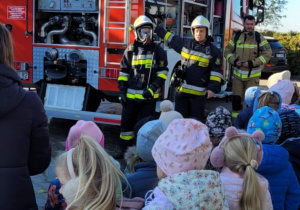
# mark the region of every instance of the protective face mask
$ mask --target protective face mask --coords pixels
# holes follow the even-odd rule
[[[152,38],[152,29],[149,27],[145,28],[142,28],[138,30],[138,37],[140,41],[144,44],[149,44],[151,42]]]

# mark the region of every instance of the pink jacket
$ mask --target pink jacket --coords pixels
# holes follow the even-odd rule
[[[225,167],[224,167],[220,175],[221,181],[223,185],[225,191],[226,199],[229,205],[229,209],[232,210],[239,210],[239,200],[241,195],[243,183],[243,177],[241,177],[236,173],[232,172],[229,168]],[[263,210],[271,210],[273,209],[272,202],[269,190],[268,189],[269,185],[267,180],[263,177],[258,174],[257,175],[259,181],[263,191],[263,195],[265,195],[263,206]]]

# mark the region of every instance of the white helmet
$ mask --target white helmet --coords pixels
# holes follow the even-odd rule
[[[152,42],[153,32],[154,25],[153,22],[147,16],[143,15],[141,15],[135,20],[134,25],[133,27],[136,40],[139,40],[143,42],[144,43],[149,43],[151,40]],[[148,36],[145,36],[145,32],[144,34],[141,30],[142,28],[146,28],[148,27],[149,29]]]
[[[195,28],[204,27],[206,27],[208,29],[207,32],[207,36],[211,35],[210,34],[210,23],[204,16],[200,15],[201,16],[197,16],[192,22],[191,27],[192,36],[193,35],[195,34],[193,33]]]

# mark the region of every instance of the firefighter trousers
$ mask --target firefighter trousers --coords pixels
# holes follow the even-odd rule
[[[134,135],[134,129],[133,131],[134,125],[139,121],[137,120],[151,115],[154,116],[155,114],[156,101],[144,102],[141,103],[133,101],[129,101],[126,107],[123,107],[122,111],[121,124],[121,130],[120,139],[122,140],[126,140],[127,144],[129,145],[133,143]]]
[[[189,94],[182,93],[178,91],[176,92],[175,101],[175,110],[182,114],[183,117],[186,118],[193,118],[205,123],[204,119],[204,115],[206,100],[207,95],[202,96],[198,96]]]

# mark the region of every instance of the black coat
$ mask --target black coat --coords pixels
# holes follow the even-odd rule
[[[0,184],[1,188],[0,193],[0,209],[9,209],[20,210],[37,209],[36,200],[30,176],[39,174],[46,170],[50,163],[51,159],[51,148],[49,144],[49,133],[47,119],[43,105],[40,99],[36,93],[26,91],[21,87],[19,77],[13,70],[0,63],[0,153]]]

